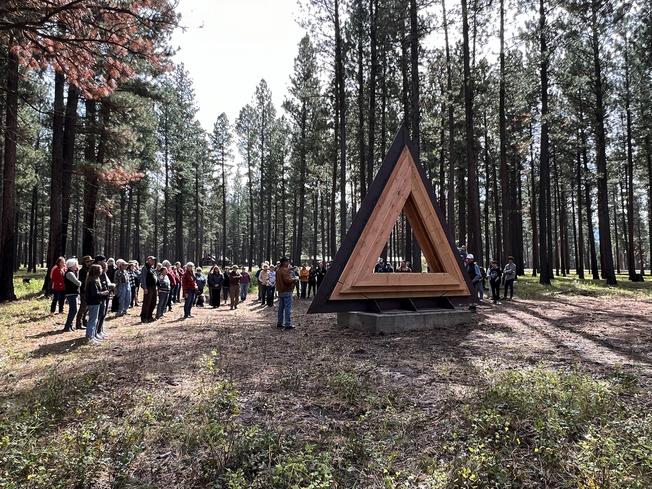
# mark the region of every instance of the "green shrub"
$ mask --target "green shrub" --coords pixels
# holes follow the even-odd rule
[[[614,381],[598,380],[579,373],[560,373],[552,370],[534,369],[500,374],[495,382],[476,402],[465,407],[463,424],[448,445],[448,450],[453,456],[451,463],[451,485],[456,487],[652,487],[652,425],[647,414],[623,401],[623,384]]]

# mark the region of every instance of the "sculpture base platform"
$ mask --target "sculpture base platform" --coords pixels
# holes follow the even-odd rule
[[[399,310],[380,313],[358,312],[338,312],[338,326],[345,327],[358,331],[374,335],[394,334],[413,331],[434,330],[441,328],[452,327],[475,322],[475,311],[467,309],[439,309],[435,310],[422,310],[415,312]]]

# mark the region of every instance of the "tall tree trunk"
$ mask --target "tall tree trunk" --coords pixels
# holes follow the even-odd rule
[[[78,115],[77,113],[80,93],[78,88],[69,84],[65,113],[63,139],[63,170],[62,193],[61,197],[62,205],[61,249],[63,253],[67,253],[67,241],[71,201],[72,178],[74,163],[74,154]]]
[[[635,264],[634,249],[634,181],[633,177],[634,169],[633,161],[632,128],[632,123],[630,101],[631,97],[630,90],[629,56],[628,51],[628,40],[626,37],[625,42],[624,58],[625,64],[625,100],[627,140],[627,225],[629,238],[627,251],[629,280],[634,281],[638,280]]]
[[[298,208],[296,246],[294,253],[294,263],[300,263],[303,249],[304,233],[305,207],[305,195],[307,160],[307,108],[304,101],[302,109],[301,122],[301,137],[299,161],[300,165],[299,172],[299,186],[298,199],[299,197]],[[361,168],[363,174],[365,168]]]
[[[500,169],[501,191],[502,217],[502,226],[503,244],[500,244],[500,236],[497,232],[498,247],[497,250],[499,263],[505,263],[507,256],[512,255],[510,229],[511,208],[510,203],[510,196],[513,190],[508,186],[509,178],[506,153],[507,137],[505,107],[506,90],[505,77],[504,27],[504,0],[500,0],[500,59],[499,104]]]
[[[445,0],[442,0],[443,24],[445,39],[446,71],[446,94],[445,98],[448,111],[448,162],[449,166],[447,192],[447,219],[451,233],[454,240],[456,235],[455,208],[455,181],[454,138],[454,111],[452,89],[452,63],[451,61]]]
[[[418,21],[418,14],[416,0],[410,0],[410,44],[411,76],[411,135],[416,153],[415,157],[420,161],[421,142],[420,125],[420,93],[419,70],[419,46]],[[412,270],[415,272],[421,272],[422,268],[421,263],[421,250],[417,240],[413,235],[411,251],[411,256]]]
[[[227,207],[226,184],[225,153],[227,149],[225,148],[221,148],[221,156],[220,160],[221,166],[222,188],[222,267],[226,266],[227,229]]]
[[[347,231],[346,175],[346,109],[345,86],[345,78],[343,54],[343,43],[341,33],[339,11],[339,0],[334,0],[334,18],[335,40],[335,61],[336,85],[338,93],[339,137],[340,161],[340,177],[339,181],[340,191],[340,239],[343,240]]]
[[[378,67],[377,42],[378,0],[369,0],[370,36],[370,63],[369,86],[369,103],[367,161],[367,181],[370,185],[373,180],[375,156],[376,95],[377,75]]]
[[[16,171],[18,120],[18,90],[19,72],[17,55],[9,49],[7,56],[5,87],[6,91],[4,145],[4,157],[2,191],[2,215],[0,225],[0,301],[15,300],[16,296],[14,291],[13,276],[16,258],[15,235],[14,221],[16,212]]]
[[[582,185],[581,154],[579,149],[581,146],[581,141],[578,136],[577,166],[576,173],[577,217],[577,241],[576,266],[578,278],[583,279],[585,278],[584,271],[584,236],[582,224]]]
[[[48,268],[54,266],[58,257],[65,252],[61,247],[62,243],[62,203],[63,181],[63,147],[64,125],[64,89],[65,79],[62,73],[56,71],[55,76],[53,121],[52,130],[51,186],[50,191],[50,225],[48,255]],[[49,292],[49,272],[45,277],[44,289]]]
[[[604,122],[605,112],[603,98],[603,87],[599,46],[599,37],[597,21],[598,8],[599,8],[597,0],[592,0],[592,33],[594,76],[595,106],[595,133],[598,198],[598,218],[600,238],[601,262],[604,268],[602,271],[608,285],[617,286],[616,276],[614,272],[609,213],[608,192],[607,185],[608,179],[606,153],[606,138]]]
[[[363,43],[364,33],[364,19],[365,13],[364,11],[363,0],[357,0],[357,74],[358,90],[357,94],[358,110],[358,125],[357,132],[359,160],[360,195],[361,201],[364,199],[367,189],[367,172],[365,162],[367,159],[365,144],[364,123],[365,104],[364,103],[364,47]]]
[[[550,175],[548,121],[548,52],[546,34],[546,27],[545,4],[544,0],[539,0],[539,8],[540,52],[541,56],[540,69],[541,95],[540,161],[539,190],[539,233],[540,237],[539,250],[539,261],[540,267],[539,282],[546,285],[551,283],[551,250],[549,246],[549,236],[550,230],[548,225],[551,207],[550,197]]]
[[[480,209],[477,164],[475,156],[475,149],[473,111],[473,81],[471,75],[469,45],[469,34],[467,0],[462,0],[463,59],[464,63],[464,94],[465,116],[465,151],[468,176],[468,242],[469,250],[482,260],[481,226],[480,219]]]

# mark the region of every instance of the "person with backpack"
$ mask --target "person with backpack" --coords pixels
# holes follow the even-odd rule
[[[473,254],[467,254],[466,259],[466,266],[467,272],[471,282],[473,289],[472,294],[477,298],[479,303],[484,303],[483,297],[484,293],[482,283],[482,276],[481,271],[479,266],[476,262]]]
[[[516,263],[515,265],[513,256],[508,256],[508,262],[505,266],[503,271],[504,289],[504,300],[508,300],[507,295],[509,289],[509,300],[513,300],[513,285],[517,275]]]
[[[493,260],[490,265],[488,276],[491,289],[492,297],[492,302],[495,304],[500,304],[500,288],[502,273],[501,269],[498,264],[497,261]]]

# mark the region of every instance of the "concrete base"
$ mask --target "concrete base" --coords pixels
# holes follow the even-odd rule
[[[453,327],[475,321],[474,311],[466,309],[439,309],[437,310],[425,310],[414,312],[397,310],[385,312],[381,314],[364,312],[346,312],[338,313],[338,326],[345,327],[355,330],[375,335],[401,333],[411,331],[432,330],[444,327]]]

